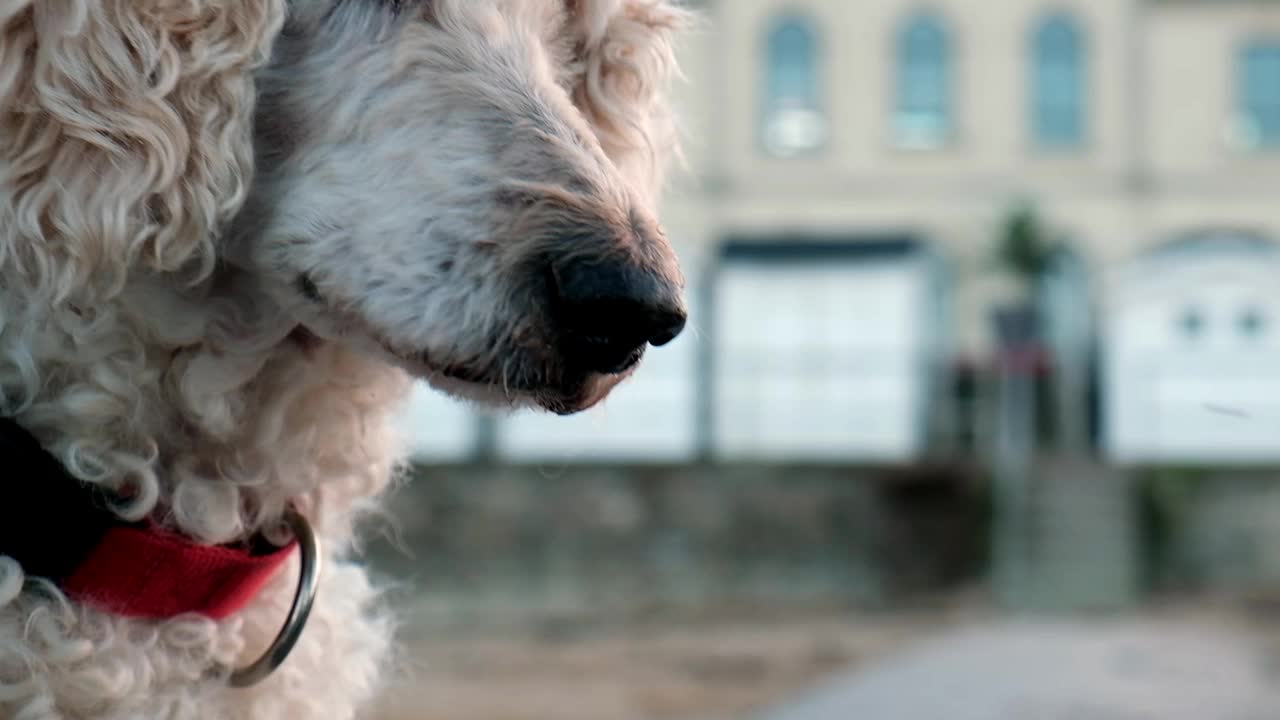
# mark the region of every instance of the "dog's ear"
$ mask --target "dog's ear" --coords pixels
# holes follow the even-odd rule
[[[251,115],[254,102],[252,72],[266,57],[283,19],[285,0],[224,0],[217,2],[174,2],[170,0],[12,0],[0,6],[0,278],[21,288],[33,302],[91,301],[112,294],[133,271],[206,273],[214,266],[216,233],[238,208],[252,177]]]
[[[678,152],[679,142],[669,102],[669,83],[678,70],[673,46],[676,32],[690,24],[692,15],[667,0],[567,0],[576,51],[572,98],[597,132],[606,153],[638,190],[653,200],[660,190],[667,164]]]

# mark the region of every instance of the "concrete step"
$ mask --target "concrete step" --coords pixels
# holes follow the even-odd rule
[[[1063,611],[1129,607],[1137,598],[1140,559],[1133,497],[1125,478],[1111,469],[1079,461],[1061,462],[1041,462],[1023,490],[1025,494],[1019,515],[1010,511],[996,520],[993,577],[997,597],[1014,609]],[[1018,507],[1013,501],[1004,507]]]

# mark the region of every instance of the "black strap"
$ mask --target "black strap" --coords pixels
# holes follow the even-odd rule
[[[0,554],[16,559],[27,575],[57,580],[66,576],[80,564],[109,528],[126,524],[110,511],[108,496],[85,485],[70,475],[55,457],[42,448],[36,438],[11,418],[0,418]]]

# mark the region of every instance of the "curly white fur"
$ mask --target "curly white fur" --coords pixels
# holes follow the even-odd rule
[[[293,579],[283,572],[250,608],[222,624],[195,617],[156,623],[127,620],[76,605],[0,556],[0,720],[352,717],[384,678],[393,624],[351,553],[356,519],[375,508],[401,457],[391,418],[415,369],[447,389],[506,401],[507,383],[557,378],[533,338],[538,317],[521,274],[537,253],[628,252],[677,281],[673,258],[651,215],[666,155],[674,145],[661,90],[673,67],[669,37],[684,15],[663,0],[54,0],[0,0],[0,414],[17,418],[82,481],[110,488],[127,499],[118,511],[125,518],[152,517],[204,543],[231,542],[272,526],[287,503],[296,503],[318,529],[329,555],[317,608],[299,646],[280,672],[252,691],[227,689],[225,670],[254,656],[274,634],[291,597]],[[487,389],[445,377],[441,365],[414,367],[393,351],[402,348],[489,371]],[[618,240],[616,249],[567,247],[555,231],[580,222]],[[596,378],[575,402],[592,403],[617,381]]]

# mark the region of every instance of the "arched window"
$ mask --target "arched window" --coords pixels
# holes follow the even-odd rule
[[[1066,14],[1055,14],[1042,21],[1034,31],[1032,55],[1032,118],[1035,143],[1043,147],[1069,148],[1079,146],[1085,139],[1085,63],[1082,31],[1075,20]]]
[[[1265,335],[1268,325],[1268,319],[1264,311],[1256,305],[1251,305],[1241,310],[1238,316],[1237,323],[1240,334],[1250,340],[1255,340]]]
[[[764,106],[762,116],[763,141],[768,152],[781,156],[791,156],[816,149],[824,143],[826,132],[825,121],[821,109],[817,34],[809,19],[796,16],[786,16],[775,20],[767,34],[765,52]]]
[[[949,33],[942,19],[931,13],[924,12],[911,17],[902,28],[897,39],[897,90],[895,130],[899,144],[909,147],[935,147],[945,142],[952,132],[951,83],[951,64],[952,54]]]
[[[1177,319],[1178,328],[1182,336],[1188,340],[1198,340],[1205,331],[1207,323],[1203,312],[1200,308],[1193,306],[1188,306],[1181,311]]]
[[[1252,42],[1243,48],[1239,61],[1240,109],[1243,137],[1253,147],[1280,148],[1280,38]]]

